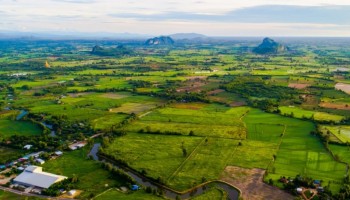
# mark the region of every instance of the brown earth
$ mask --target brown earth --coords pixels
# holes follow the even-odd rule
[[[335,86],[335,89],[341,90],[348,94],[350,94],[350,84],[341,83],[337,83]]]
[[[264,183],[263,181],[263,177],[265,170],[255,168],[251,169],[242,168],[234,166],[227,166],[219,179],[229,183],[237,187],[242,191],[242,198],[245,200],[291,200],[295,198],[295,197],[277,188]]]
[[[327,102],[323,102],[318,105],[321,107],[335,109],[346,110],[350,110],[350,106],[345,106],[348,104],[342,103],[343,104],[333,103]]]
[[[69,93],[68,96],[75,98],[82,96],[88,95],[93,93],[89,92],[81,92],[79,93]]]
[[[120,99],[125,98],[130,96],[125,94],[111,93],[106,93],[100,96],[103,97],[113,99]]]
[[[185,109],[198,110],[206,106],[206,104],[202,103],[176,103],[178,104],[173,104],[172,107],[176,108]]]
[[[215,95],[223,92],[226,90],[221,89],[218,89],[214,90],[207,92],[207,95]]]
[[[310,84],[296,83],[289,83],[288,87],[298,89],[303,89],[309,86],[310,86]]]

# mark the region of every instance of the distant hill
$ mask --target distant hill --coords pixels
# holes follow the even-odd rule
[[[171,37],[167,36],[159,36],[161,37],[156,37],[149,39],[145,42],[145,45],[172,45],[174,44],[174,40]]]
[[[191,39],[198,39],[207,38],[207,36],[201,34],[195,33],[178,33],[170,35],[170,37],[176,40]]]
[[[116,47],[117,48],[104,48],[100,46],[96,45],[97,46],[94,46],[91,52],[91,54],[95,55],[104,56],[119,56],[128,55],[133,53],[133,51],[121,45]]]
[[[259,54],[275,54],[285,52],[289,50],[289,48],[281,44],[276,42],[272,39],[268,38],[264,38],[262,43],[257,47],[253,49],[253,52]]]

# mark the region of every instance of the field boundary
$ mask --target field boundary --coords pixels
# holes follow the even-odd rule
[[[180,165],[167,179],[167,181],[171,180],[178,172],[190,158],[198,148],[207,138],[207,135],[195,148],[191,153]]]

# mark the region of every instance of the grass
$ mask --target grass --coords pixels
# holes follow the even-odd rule
[[[36,124],[31,123],[33,122],[21,121],[15,121],[7,119],[0,119],[0,136],[4,137],[8,137],[13,135],[28,136],[36,135],[40,135],[42,132],[41,128]]]
[[[151,200],[155,200],[164,199],[164,198],[156,196],[152,194],[147,193],[142,190],[141,190],[134,192],[127,193],[123,193],[115,189],[113,189],[109,191],[93,199],[96,200],[114,200],[118,199],[127,200],[146,200],[144,199]]]
[[[15,194],[5,191],[0,190],[0,200],[43,200],[42,198],[34,197],[33,197],[22,196]]]
[[[194,200],[221,200],[219,199],[224,200],[228,199],[227,198],[227,196],[226,192],[220,189],[213,187],[212,187],[203,194],[192,198]]]
[[[113,144],[108,147],[105,151],[110,154],[126,161],[131,166],[139,171],[144,170],[146,171],[148,176],[156,178],[160,177],[164,180],[175,171],[182,162],[186,159],[183,155],[182,149],[182,145],[186,148],[188,153],[192,152],[195,148],[202,140],[204,138],[198,137],[176,136],[152,135],[146,134],[128,133],[127,135],[116,139]]]
[[[137,132],[141,130],[147,131],[147,129],[153,132],[162,131],[177,132],[187,136],[191,130],[195,135],[200,136],[220,137],[224,138],[241,139],[246,138],[244,126],[240,118],[242,116],[247,112],[247,108],[233,108],[217,105],[189,105],[185,109],[183,104],[177,105],[176,104],[172,107],[158,109],[143,117],[138,121],[129,126],[127,129],[132,132]]]
[[[4,164],[9,161],[11,161],[15,159],[18,159],[21,155],[22,157],[23,152],[20,150],[12,149],[5,147],[0,147],[0,164]]]
[[[277,122],[279,124],[283,124],[287,127],[277,153],[275,162],[268,168],[269,174],[268,178],[278,179],[281,176],[294,177],[298,174],[309,176],[315,179],[325,180],[325,182],[332,181],[340,181],[345,173],[345,165],[334,161],[330,154],[326,151],[318,137],[308,134],[315,128],[312,123],[295,119],[282,117],[277,117],[271,114],[264,113],[260,111],[254,110],[258,117],[260,112],[261,121],[267,121],[263,120],[268,118],[269,123]],[[339,189],[339,185],[333,184],[331,188],[334,192]],[[332,171],[332,173],[328,172]]]
[[[77,189],[84,190],[80,197],[84,198],[92,194],[96,195],[102,192],[107,189],[105,186],[107,183],[109,187],[121,186],[121,183],[114,179],[110,177],[110,173],[106,170],[102,169],[100,164],[92,160],[87,159],[87,156],[89,149],[85,148],[83,149],[70,152],[64,152],[64,155],[54,160],[49,161],[44,164],[43,167],[45,171],[69,177],[77,176],[79,180],[77,184]]]
[[[334,142],[340,141],[341,143],[345,143],[350,142],[350,126],[323,126],[322,125],[321,130],[323,130],[324,134],[327,134],[328,130],[331,134],[330,137],[330,141],[336,141]]]
[[[321,112],[306,110],[296,107],[292,107],[282,106],[278,108],[280,109],[282,114],[287,114],[289,115],[293,113],[293,116],[296,118],[302,119],[303,118],[309,118],[313,117],[315,120],[320,121],[329,121],[340,122],[343,118],[344,120],[344,116],[332,114],[324,113],[326,112]]]

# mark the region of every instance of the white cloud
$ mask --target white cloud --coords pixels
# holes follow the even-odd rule
[[[153,19],[150,21],[145,21],[136,19],[110,16],[110,14],[123,14],[148,15],[160,15],[170,13],[170,12],[199,14],[204,15],[224,15],[234,10],[250,7],[264,5],[289,5],[312,6],[337,5],[350,5],[350,0],[248,0],[244,1],[240,0],[130,0],[15,0],[0,0],[0,17],[3,22],[0,26],[0,29],[13,30],[44,31],[50,30],[54,31],[61,30],[65,31],[110,32],[132,32],[154,34],[163,34],[177,32],[198,32],[213,35],[311,35],[325,35],[329,34],[333,35],[344,36],[349,35],[350,27],[327,23],[321,24],[312,23],[291,22],[286,23],[278,22],[242,23],[235,21],[228,22],[216,21],[218,22],[192,19],[176,19],[168,21]],[[317,33],[312,29],[318,27]]]

